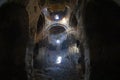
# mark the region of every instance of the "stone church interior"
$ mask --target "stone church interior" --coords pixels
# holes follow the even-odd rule
[[[114,80],[120,80],[120,37],[120,0],[0,0],[0,57],[0,75],[1,80]],[[86,48],[85,50],[80,46],[81,53],[82,54],[76,54],[80,51],[73,45],[77,46],[81,45],[83,40],[79,42],[77,34],[81,33],[76,26],[71,28],[75,29],[77,33],[68,36],[68,34],[64,33],[68,28],[65,27],[70,25],[75,26],[81,23],[78,17],[83,15],[82,22],[85,35],[82,36],[85,37],[87,45],[89,48],[89,60],[90,64],[89,67],[85,61],[86,55],[83,55],[82,53],[86,52]],[[84,14],[80,14],[78,10],[77,17],[73,15],[73,20],[69,23],[73,24],[68,24],[58,20],[64,20],[64,16],[70,17],[66,21],[70,19],[71,21],[71,14],[76,14],[68,11],[70,7],[73,11],[77,9],[81,11],[82,1],[86,1],[82,9],[83,13]],[[32,56],[34,59],[30,65],[26,67],[26,55],[27,51],[35,53]],[[44,6],[47,1],[53,5],[58,6],[57,8],[53,6],[49,5],[51,9],[50,15],[45,12],[46,6],[43,10],[43,15],[42,12],[42,6]],[[76,50],[75,55],[73,53],[69,53],[66,51],[74,52],[69,46],[73,46]],[[46,28],[42,27],[46,25],[51,27],[47,27],[49,33],[43,33]],[[71,66],[71,64],[67,58],[71,58],[75,66]],[[79,75],[78,76],[74,67],[77,67]],[[75,9],[73,9],[75,1],[77,5]],[[63,55],[65,53],[71,54],[70,56]],[[40,75],[37,73],[42,73],[40,78],[36,77]],[[63,2],[65,2],[65,5],[69,5],[66,9]],[[30,43],[30,39],[31,39],[35,44]],[[52,28],[49,22],[53,22]],[[87,75],[89,72],[89,77],[82,74]],[[55,15],[54,17],[54,13],[61,16]],[[60,56],[59,53],[63,53]],[[53,67],[49,67],[47,66],[55,66]],[[45,78],[47,74],[48,78]],[[59,37],[62,35],[64,37]],[[60,42],[63,40],[65,42]],[[32,46],[28,49],[26,48]],[[83,77],[88,77],[84,79]],[[61,24],[65,24],[65,26]],[[45,55],[42,53],[46,53]],[[80,56],[80,60],[78,56]],[[31,69],[31,65],[33,65],[32,67]],[[63,70],[64,66],[65,70]],[[33,78],[31,79],[31,75]],[[54,63],[55,60],[55,65]],[[26,70],[29,69],[31,70]],[[65,56],[65,60],[64,57]],[[62,65],[62,69],[61,68]]]

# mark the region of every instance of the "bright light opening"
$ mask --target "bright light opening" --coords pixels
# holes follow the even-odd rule
[[[60,44],[60,40],[56,40],[56,43],[59,44]]]
[[[60,56],[58,57],[57,58],[56,63],[59,64],[61,63],[62,59],[62,57]]]
[[[55,19],[58,20],[59,20],[59,15],[55,15]]]

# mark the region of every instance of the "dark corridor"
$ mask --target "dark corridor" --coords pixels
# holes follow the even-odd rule
[[[88,43],[90,48],[91,68],[91,73],[90,80],[120,80],[120,76],[119,78],[120,72],[120,37],[120,6],[119,6],[114,2],[111,0],[95,0],[88,3],[86,10],[84,22],[85,26],[85,30],[88,38]],[[12,3],[8,3],[0,7],[0,54],[0,76],[2,80],[27,80],[25,69],[25,65],[24,61],[25,55],[25,50],[28,39],[28,35],[29,21],[28,14],[24,6],[19,5],[19,4]]]

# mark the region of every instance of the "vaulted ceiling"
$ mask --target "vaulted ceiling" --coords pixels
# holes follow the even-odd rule
[[[90,1],[87,6],[85,16],[86,14],[85,21],[85,27],[86,33],[88,37],[88,42],[90,47],[91,59],[91,80],[117,80],[118,77],[119,79],[120,68],[119,64],[120,64],[120,38],[119,40],[120,32],[120,0],[90,0]],[[4,80],[9,80],[7,79],[16,80],[27,80],[25,79],[24,62],[25,48],[27,40],[28,34],[28,29],[30,29],[30,32],[33,33],[35,32],[35,28],[33,27],[37,26],[39,17],[40,15],[40,9],[37,0],[29,0],[31,1],[23,0],[8,0],[8,1],[15,1],[16,3],[20,3],[20,5],[14,4],[7,4],[3,6],[1,5],[6,2],[7,0],[1,0],[0,1],[0,6],[2,6],[0,9],[0,49],[1,53],[0,58],[0,65],[1,63],[0,69],[0,73],[2,73]],[[30,34],[33,35],[35,34]]]

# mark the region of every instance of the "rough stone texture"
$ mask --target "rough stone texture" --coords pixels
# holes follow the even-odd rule
[[[5,0],[9,2],[15,2],[13,3],[19,4],[26,7],[30,0]]]
[[[92,67],[91,68],[92,76],[92,80],[119,80],[120,66],[120,56],[120,41],[119,37],[120,35],[120,27],[119,29],[120,23],[120,7],[115,3],[110,0],[109,1],[103,0],[95,0],[95,2],[90,2],[87,6],[85,23],[86,25],[86,32],[89,39],[90,48],[91,52],[91,63]],[[27,32],[23,30],[26,30],[21,28],[22,26],[26,27],[25,26],[30,29],[31,36],[35,36],[34,35],[36,29],[37,23],[40,13],[40,9],[38,5],[37,0],[30,0],[28,4],[26,4],[24,5],[21,4],[23,7],[18,7],[19,5],[15,5],[12,7],[9,6],[11,5],[6,5],[6,8],[0,8],[0,54],[0,71],[1,75],[4,80],[25,80],[24,63],[24,59],[23,59],[25,52],[25,45],[26,41],[23,39],[25,38],[24,33]],[[15,25],[11,24],[11,23],[15,23],[17,24]],[[17,11],[21,13],[17,14],[16,13],[18,12]],[[20,26],[18,27],[16,29],[16,26]],[[16,23],[17,22],[22,22],[20,23]],[[26,19],[22,19],[26,17]],[[24,7],[26,6],[26,7],[25,9]],[[20,29],[20,33],[19,31]]]
[[[39,18],[40,12],[41,12],[39,7],[38,2],[37,0],[30,0],[27,6],[26,7],[27,11],[29,15],[29,26],[31,38],[32,37],[36,36],[35,35],[37,24]]]
[[[31,37],[35,36],[35,33],[36,29],[39,16],[41,11],[40,10],[38,3],[39,0],[8,0],[9,3],[14,2],[16,4],[18,4],[26,8],[27,11],[29,16],[29,24],[30,36],[33,36]],[[3,2],[5,3],[5,0],[3,0],[0,2],[2,6]]]
[[[2,79],[7,80],[26,80],[27,78],[25,70],[25,63],[26,45],[28,40],[28,36],[36,36],[34,35],[38,20],[40,14],[40,10],[38,5],[37,0],[30,0],[28,4],[28,1],[26,0],[9,0],[9,3],[3,4],[2,8],[1,6],[0,9],[0,49],[1,53],[0,58],[0,74]],[[19,2],[20,1],[22,2]]]

